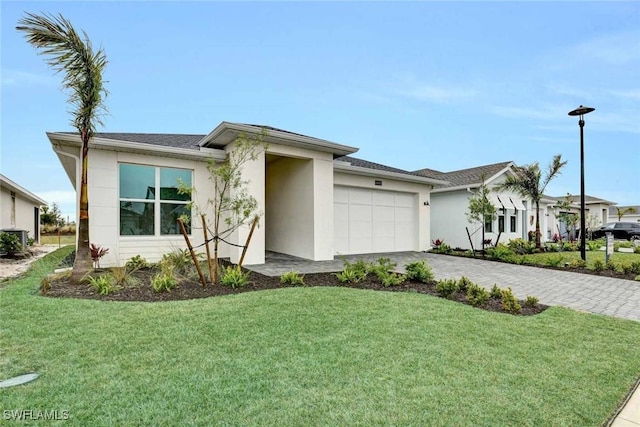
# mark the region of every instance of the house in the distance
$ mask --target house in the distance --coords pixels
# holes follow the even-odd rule
[[[47,202],[0,173],[0,229],[15,232],[22,229],[28,233],[28,237],[33,238],[36,243],[39,243],[39,238],[40,208],[47,205]]]
[[[553,228],[547,231],[547,237],[551,239],[553,235],[565,240],[570,239],[573,231],[579,230],[580,224],[579,220],[580,208],[580,195],[568,195],[563,197],[547,197],[547,199],[555,201],[548,211],[547,214],[549,218],[548,222]],[[610,212],[615,202],[610,201],[589,195],[585,195],[585,226],[587,230],[594,230],[607,223],[615,220]],[[568,224],[564,219],[572,215],[576,216],[574,224]],[[562,213],[570,215],[561,215]]]
[[[640,222],[640,205],[631,205],[627,206],[609,206],[609,220],[606,222]],[[619,210],[622,211],[629,208],[632,208],[634,212],[625,213],[620,220],[619,218]]]
[[[243,165],[243,177],[248,183],[247,191],[256,199],[263,216],[259,227],[254,231],[245,260],[246,265],[265,263],[265,252],[271,251],[313,260],[332,260],[335,255],[430,250],[430,195],[433,188],[448,184],[444,180],[355,158],[356,148],[271,127],[223,122],[207,135],[178,134],[97,133],[90,143],[88,181],[91,242],[110,249],[102,265],[122,264],[135,255],[140,255],[151,261],[158,261],[163,254],[186,246],[174,219],[182,214],[196,216],[186,208],[191,197],[176,193],[179,179],[196,190],[192,197],[197,206],[204,206],[214,190],[206,167],[209,158],[221,163],[234,148],[234,142],[240,134],[252,135],[267,130],[268,150],[256,160]],[[58,132],[47,134],[74,188],[79,191],[79,172],[80,138],[76,133]],[[230,245],[223,244],[220,255],[236,263],[239,259],[244,245],[250,227],[244,227],[231,237]],[[200,245],[204,239],[199,217],[194,219],[189,232],[194,245]],[[210,219],[214,212],[206,212]]]

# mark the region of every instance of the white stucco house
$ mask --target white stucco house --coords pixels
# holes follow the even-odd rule
[[[555,201],[549,208],[546,213],[549,218],[547,223],[553,228],[547,229],[547,236],[549,240],[554,235],[559,235],[564,240],[568,239],[570,234],[569,228],[558,215],[563,212],[573,214],[579,218],[580,208],[580,195],[575,196],[574,195],[562,197],[547,197],[546,199]],[[610,213],[610,209],[616,210],[611,206],[616,204],[614,202],[585,194],[585,216],[586,230],[595,229],[609,222],[617,220],[617,216]],[[570,203],[570,207],[567,210],[566,206],[561,207],[560,203],[567,201],[567,197]],[[577,229],[581,225],[577,221]]]
[[[401,251],[420,251],[430,249],[430,196],[432,189],[448,184],[445,180],[358,159],[351,156],[357,148],[266,126],[222,122],[207,135],[119,133],[97,133],[90,143],[88,181],[91,242],[110,249],[102,265],[121,265],[133,256],[140,255],[151,261],[158,261],[163,254],[186,246],[175,220],[186,211],[187,196],[175,192],[178,177],[196,190],[193,196],[196,205],[203,206],[213,190],[206,167],[209,158],[222,162],[234,147],[234,142],[240,134],[258,134],[263,128],[268,132],[268,150],[256,161],[245,164],[242,177],[249,181],[248,192],[255,197],[262,215],[261,225],[254,231],[244,264],[263,264],[267,250],[313,260],[330,260],[341,254],[377,253]],[[48,132],[48,137],[72,184],[79,191],[80,169],[80,138],[76,133]],[[237,263],[243,249],[225,244],[221,249],[221,255]],[[198,221],[193,221],[190,233],[194,246],[205,241]],[[232,236],[231,243],[243,245],[249,230],[247,226]]]
[[[42,199],[5,176],[0,173],[0,229],[5,230],[24,230],[28,232],[28,236],[32,238],[38,243],[40,238],[39,232],[40,214],[40,208],[48,203]]]
[[[498,241],[504,243],[516,238],[528,239],[528,232],[535,229],[535,205],[530,201],[513,192],[503,190],[497,191],[496,186],[504,181],[508,175],[515,175],[516,165],[512,160],[498,163],[448,172],[443,172],[431,169],[422,169],[415,172],[449,182],[448,184],[433,189],[431,193],[431,237],[442,240],[453,248],[471,249],[467,228],[475,249],[482,249],[482,232],[480,223],[469,223],[466,215],[468,211],[469,200],[478,190],[483,180],[490,189],[489,199],[497,210],[497,219],[485,226],[485,239],[491,239],[493,245]],[[540,203],[540,222],[543,242],[549,234],[544,231],[553,228],[552,221],[547,214],[555,203],[555,199],[544,197]]]
[[[609,220],[605,222],[640,222],[640,205],[631,205],[627,206],[609,206]],[[618,219],[618,210],[615,208],[621,209],[630,208],[634,209],[635,213],[625,213],[620,221]]]

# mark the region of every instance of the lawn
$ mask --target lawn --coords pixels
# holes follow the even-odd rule
[[[493,313],[426,295],[325,287],[291,288],[196,300],[158,303],[130,303],[48,298],[37,295],[38,282],[71,248],[63,248],[37,262],[27,276],[4,284],[0,292],[0,379],[32,371],[42,374],[34,383],[2,390],[1,411],[25,409],[69,411],[69,425],[445,425],[566,425],[599,426],[610,416],[640,375],[640,323],[553,307],[536,316],[522,317]]]
[[[43,245],[47,244],[64,246],[69,245],[75,245],[76,239],[75,235],[65,235],[61,236],[53,235],[44,235],[40,237],[40,243]]]

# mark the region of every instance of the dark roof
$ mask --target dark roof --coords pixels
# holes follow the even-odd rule
[[[245,123],[235,123],[241,125],[248,126],[257,127],[255,128],[263,129],[280,132],[303,137],[308,138],[310,138],[319,139],[317,138],[302,134],[285,130],[270,126],[266,125],[247,124]]]
[[[353,166],[376,170],[396,173],[409,175],[414,176],[422,177],[433,178],[433,177],[420,174],[413,172],[400,169],[377,163],[357,158],[350,156],[343,156],[335,159],[335,161],[341,161],[350,163]]]
[[[207,135],[187,134],[172,134],[150,133],[95,133],[93,137],[122,141],[131,142],[168,147],[173,147],[186,149],[199,150],[198,142]],[[73,134],[77,135],[77,132],[59,132],[63,134]]]
[[[451,187],[456,187],[481,183],[483,175],[485,179],[487,179],[494,176],[513,162],[511,161],[504,162],[471,168],[448,172],[441,172],[430,169],[422,169],[414,172],[418,175],[449,181],[449,185],[444,186],[444,188]]]

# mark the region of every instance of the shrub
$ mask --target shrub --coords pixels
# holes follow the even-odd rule
[[[233,288],[238,288],[246,286],[249,282],[249,278],[250,272],[243,273],[241,267],[237,266],[228,266],[230,267],[222,268],[221,283],[226,286],[229,286]]]
[[[502,302],[501,306],[504,311],[513,314],[519,314],[522,308],[518,302],[518,301],[510,288],[502,290]]]
[[[502,290],[496,285],[498,284],[494,284],[490,292],[490,296],[493,298],[497,299],[501,299],[502,297]]]
[[[631,272],[635,274],[640,274],[640,261],[635,261],[631,262]]]
[[[633,279],[636,281],[640,281],[640,275],[638,275]]]
[[[630,274],[633,272],[631,263],[621,263],[620,265],[621,269],[624,274]]]
[[[0,251],[4,252],[10,256],[12,256],[19,252],[23,250],[19,237],[16,234],[4,232],[0,232]]]
[[[155,275],[152,279],[151,283],[153,290],[157,293],[164,292],[168,292],[172,289],[178,286],[178,282],[173,273],[170,269],[166,268],[161,272]]]
[[[398,264],[392,262],[389,258],[379,258],[376,264],[370,265],[370,271],[374,273],[378,279],[382,280],[386,276],[388,275],[391,270],[395,269]]]
[[[432,249],[432,252],[446,254],[451,252],[452,250],[452,248],[448,245],[445,243],[443,243],[438,246]]]
[[[500,243],[496,246],[491,248],[487,248],[486,253],[491,258],[497,259],[509,262],[515,258],[515,253],[512,249],[505,245]]]
[[[489,292],[484,288],[474,283],[470,283],[467,288],[467,298],[469,302],[472,306],[477,307],[484,305],[488,300],[490,296]]]
[[[613,271],[617,271],[617,267],[618,267],[617,263],[611,259],[608,259],[610,260],[606,262],[605,267],[608,270]]]
[[[27,240],[27,246],[32,247],[35,243],[35,239],[31,237],[28,237]]]
[[[553,267],[558,267],[562,265],[564,261],[564,257],[560,254],[550,254],[552,255],[548,255],[545,259],[545,265]]]
[[[547,242],[544,246],[548,252],[559,252],[561,248],[560,244],[556,243],[551,243]]]
[[[139,280],[134,276],[132,274],[133,271],[124,266],[125,267],[112,267],[110,270],[110,275],[115,285],[120,287],[128,285],[135,285],[139,283]]]
[[[576,251],[578,248],[578,244],[574,242],[564,242],[564,244],[562,246],[562,250],[565,251]]]
[[[530,242],[521,238],[516,238],[518,239],[513,239],[508,242],[507,246],[515,253],[520,255],[529,254],[534,254],[537,250],[535,242]]]
[[[524,301],[523,305],[526,307],[530,307],[532,308],[536,306],[538,304],[539,300],[537,297],[528,295]]]
[[[148,267],[149,265],[145,258],[141,257],[140,255],[136,255],[128,260],[125,265],[126,268],[130,271],[138,270],[144,268]]]
[[[640,245],[638,246],[634,246],[634,254],[640,254]]]
[[[335,274],[339,281],[342,283],[348,282],[349,283],[357,283],[365,279],[371,267],[369,264],[362,260],[360,260],[355,263],[349,263],[347,260],[343,260],[344,268],[342,272]]]
[[[114,282],[113,278],[108,275],[102,275],[98,276],[88,276],[89,285],[97,292],[101,295],[108,295],[121,289],[121,287]]]
[[[458,280],[457,287],[460,292],[467,292],[469,286],[473,284],[471,280],[464,276],[463,276]]]
[[[605,267],[604,261],[603,261],[599,259],[595,259],[593,263],[593,270],[597,272],[601,272],[604,271]]]
[[[173,273],[186,278],[194,278],[198,275],[190,253],[188,249],[181,250],[176,248],[174,251],[164,254],[160,263],[163,268],[168,267],[173,271]],[[196,253],[196,258],[201,261],[205,256],[201,253]]]
[[[91,259],[92,259],[95,268],[100,268],[100,259],[109,252],[109,248],[100,247],[100,246],[93,243],[91,243],[90,246]]]
[[[569,262],[569,267],[572,268],[585,268],[586,266],[586,261],[585,261],[581,259],[574,259]]]
[[[406,276],[409,280],[413,280],[425,283],[431,281],[434,277],[430,267],[423,261],[416,261],[405,265],[406,272]]]
[[[601,241],[599,240],[594,240],[592,241],[587,241],[586,244],[589,250],[592,251],[598,251],[603,245]]]
[[[381,281],[384,287],[395,286],[402,284],[406,280],[406,276],[402,274],[391,272],[387,272],[378,276]]]
[[[435,288],[436,292],[442,297],[446,298],[451,299],[454,293],[458,290],[457,283],[456,279],[444,279],[438,281]]]
[[[283,274],[280,278],[280,283],[285,284],[287,284],[295,286],[303,286],[305,285],[304,280],[304,275],[300,275],[295,271],[291,271]]]

